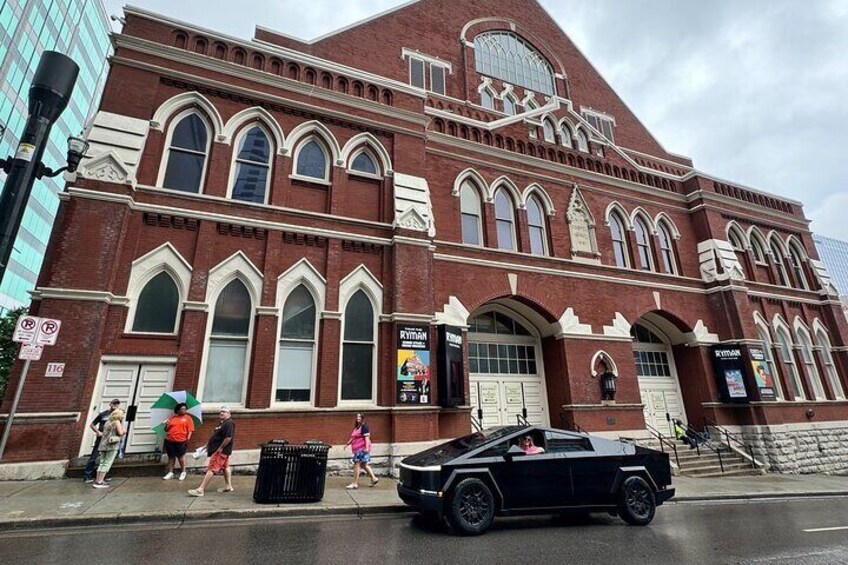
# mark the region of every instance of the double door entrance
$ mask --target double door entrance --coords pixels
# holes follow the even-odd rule
[[[161,446],[161,439],[152,429],[150,418],[150,408],[162,394],[172,390],[175,365],[168,363],[159,364],[145,363],[114,363],[108,362],[101,366],[100,380],[88,422],[89,424],[99,412],[108,409],[109,403],[112,399],[120,399],[122,408],[127,414],[125,421],[128,431],[124,445],[124,454],[151,453]],[[87,425],[81,454],[89,454],[95,438]]]

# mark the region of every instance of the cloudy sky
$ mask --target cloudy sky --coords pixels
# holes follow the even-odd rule
[[[720,177],[805,202],[806,215],[814,220],[812,229],[821,234],[848,240],[848,109],[848,0],[709,0],[541,0],[543,4],[642,121],[668,150],[693,157],[697,168]],[[249,0],[237,5],[251,7],[234,11],[233,3],[216,0],[134,0],[129,3],[243,38],[251,38],[256,23],[308,40],[400,4],[402,0]],[[104,0],[110,14],[119,14],[125,0]]]

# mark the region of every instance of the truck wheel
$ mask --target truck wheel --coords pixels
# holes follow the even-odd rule
[[[479,535],[485,532],[490,526],[494,517],[494,498],[490,489],[482,480],[475,478],[468,478],[461,481],[455,488],[451,497],[449,518],[452,526],[463,535]]]
[[[624,521],[631,525],[643,526],[648,524],[654,519],[656,508],[656,502],[654,493],[651,487],[641,476],[631,476],[624,481],[619,492],[619,514]]]

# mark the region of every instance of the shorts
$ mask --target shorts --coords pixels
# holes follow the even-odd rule
[[[107,451],[101,451],[100,454],[99,464],[97,468],[97,473],[108,473],[112,466],[118,454],[118,449]]]
[[[352,459],[352,463],[364,463],[366,464],[370,462],[371,458],[370,454],[364,450],[358,450],[354,455]]]
[[[176,442],[165,439],[164,446],[165,451],[169,458],[179,458],[185,456],[187,451],[187,442]]]
[[[217,474],[229,468],[229,456],[225,454],[221,453],[217,453],[210,456],[208,460],[207,466],[207,470]]]

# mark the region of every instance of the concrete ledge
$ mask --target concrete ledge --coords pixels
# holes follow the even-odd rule
[[[58,461],[30,462],[0,464],[0,481],[24,481],[54,479],[62,479],[65,475],[69,460],[60,460]]]

